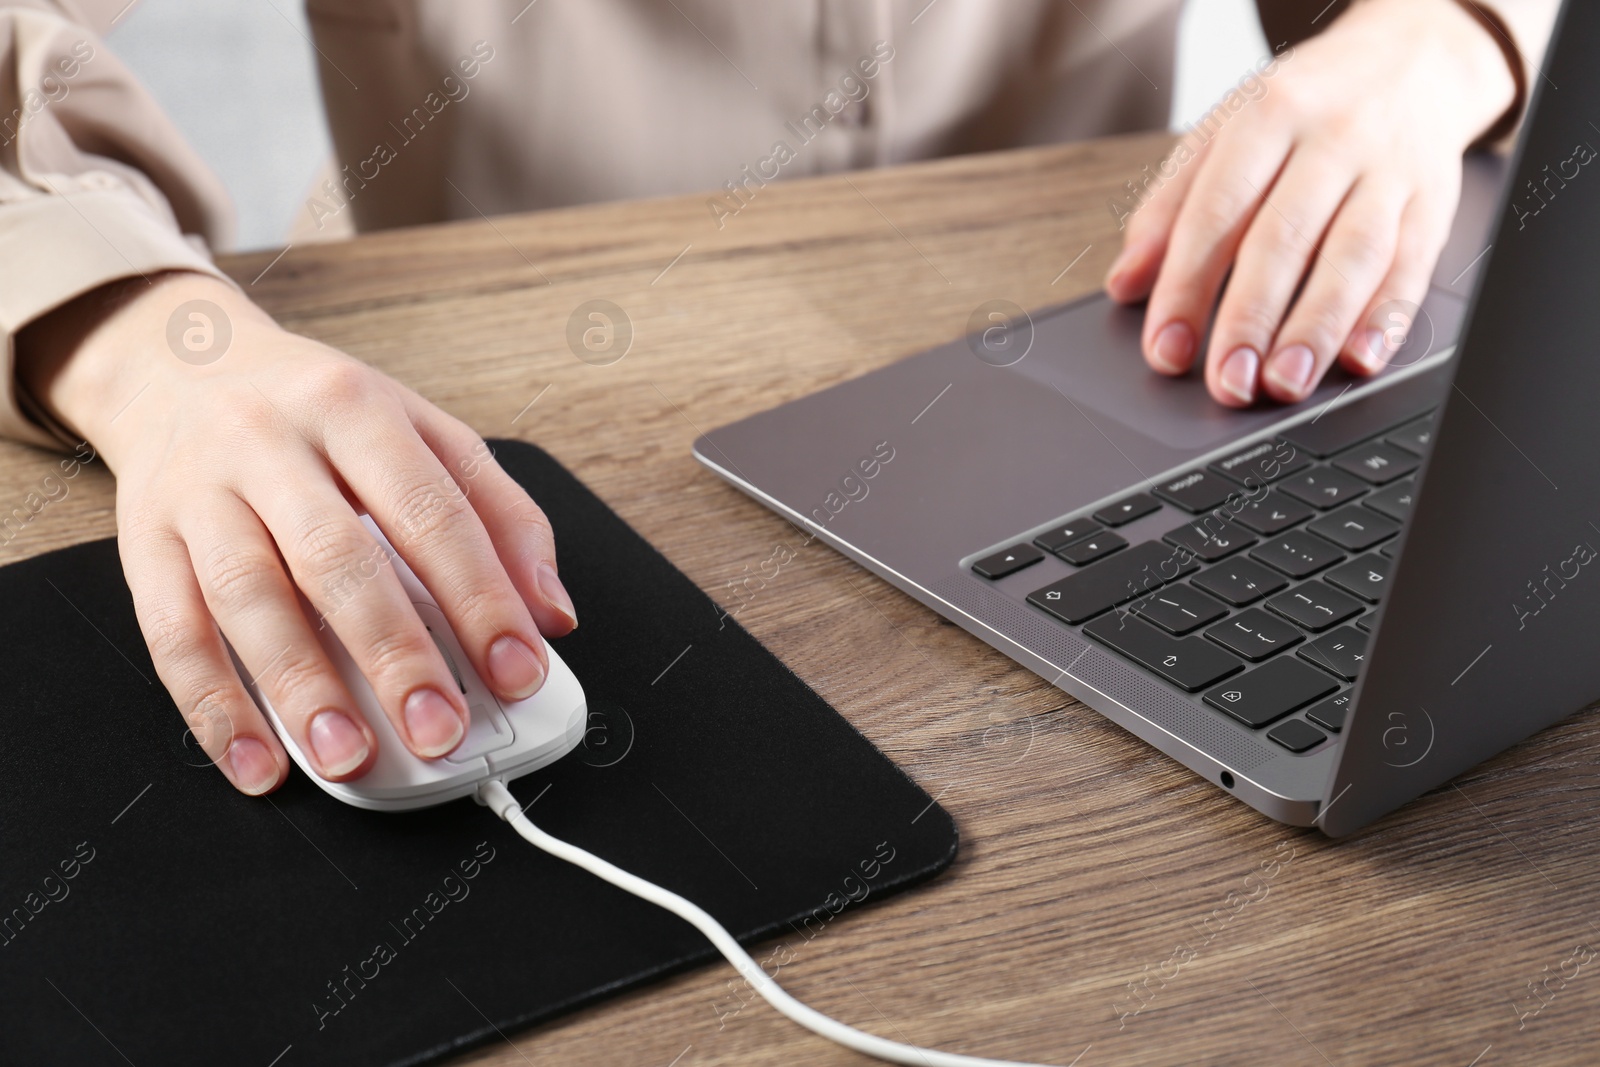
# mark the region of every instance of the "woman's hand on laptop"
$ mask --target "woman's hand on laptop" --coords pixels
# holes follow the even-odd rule
[[[276,789],[289,770],[289,757],[242,684],[223,643],[224,635],[324,778],[340,781],[365,774],[375,759],[378,740],[316,639],[319,626],[330,626],[361,668],[385,713],[415,755],[435,759],[457,746],[469,720],[458,688],[379,546],[360,522],[357,509],[367,511],[437,600],[481,677],[505,699],[525,698],[542,685],[548,661],[538,634],[563,635],[576,624],[572,604],[555,573],[553,536],[543,513],[497,464],[476,433],[405,387],[351,357],[282,329],[234,288],[200,273],[172,273],[115,284],[72,302],[23,333],[18,368],[31,393],[65,424],[88,439],[116,474],[119,549],[140,625],[157,670],[204,750],[239,790],[254,795]]]
[[[1515,83],[1498,43],[1456,0],[1370,0],[1355,5],[1324,32],[1241,83],[1243,105],[1188,133],[1161,168],[1154,194],[1125,219],[1125,248],[1108,273],[1107,290],[1120,302],[1149,301],[1142,342],[1146,360],[1155,370],[1175,376],[1190,371],[1215,308],[1204,369],[1208,391],[1221,404],[1243,408],[1262,394],[1286,404],[1306,398],[1336,358],[1349,373],[1371,376],[1383,367],[1400,332],[1382,311],[1393,302],[1420,305],[1452,222],[1460,193],[1462,153],[1504,113],[1515,95]]]

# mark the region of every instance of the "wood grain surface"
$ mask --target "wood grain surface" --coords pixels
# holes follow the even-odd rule
[[[702,469],[689,455],[695,434],[960,335],[978,303],[1000,297],[1032,309],[1093,291],[1119,245],[1107,199],[1168,143],[1158,135],[992,155],[765,187],[719,231],[703,197],[634,202],[417,229],[229,259],[225,268],[283,323],[374,363],[490,436],[519,436],[549,449],[711,595],[732,607],[729,589],[785,544],[797,554],[737,617],[955,815],[963,845],[953,869],[923,888],[859,910],[810,943],[793,937],[781,982],[819,1010],[892,1038],[982,1055],[1088,1067],[1128,1065],[1600,1064],[1600,904],[1596,714],[1586,710],[1343,843],[1274,824],[777,518]],[[804,1065],[866,1062],[794,1027],[759,1002],[727,1015],[729,968],[717,965],[669,980],[460,1057],[455,1064]],[[93,467],[0,551],[5,561],[114,533],[112,479]],[[592,298],[622,306],[635,333],[626,357],[605,367],[578,360],[566,341],[569,315]],[[21,500],[52,467],[50,455],[0,444],[0,501]],[[463,1002],[463,1028],[480,1024]]]

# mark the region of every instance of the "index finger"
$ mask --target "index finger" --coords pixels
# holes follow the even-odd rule
[[[1147,165],[1137,178],[1125,183],[1126,193],[1111,201],[1112,214],[1118,215],[1124,238],[1122,250],[1107,272],[1106,287],[1108,294],[1120,303],[1133,303],[1146,298],[1154,284],[1169,242],[1172,226],[1206,156],[1210,141],[1195,149],[1186,136],[1153,168]]]
[[[1222,284],[1245,233],[1284,164],[1291,145],[1289,131],[1277,129],[1218,140],[1214,153],[1205,161],[1180,209],[1149,303],[1142,340],[1146,357],[1156,369],[1173,375],[1187,372],[1191,367]]]

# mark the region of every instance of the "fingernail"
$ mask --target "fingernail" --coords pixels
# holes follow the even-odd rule
[[[337,710],[326,710],[317,714],[310,723],[309,734],[312,749],[321,770],[327,776],[337,777],[349,773],[365,761],[369,752],[369,745],[365,736],[349,717]]]
[[[1383,367],[1393,352],[1388,345],[1386,333],[1377,329],[1368,329],[1362,336],[1362,340],[1355,348],[1354,355],[1358,363],[1371,374]]]
[[[526,643],[512,636],[502,636],[491,645],[488,655],[488,663],[492,680],[497,690],[503,695],[515,700],[525,699],[537,691],[544,681],[545,673],[543,666]]]
[[[1265,374],[1282,392],[1301,398],[1309,389],[1311,376],[1315,361],[1313,353],[1307,346],[1297,344],[1284,349],[1275,354],[1267,364]]]
[[[460,715],[436,690],[422,687],[409,695],[404,706],[404,720],[414,751],[426,758],[442,756],[455,748],[464,734],[465,728]]]
[[[242,737],[234,740],[229,747],[227,754],[232,778],[237,788],[249,795],[261,795],[273,788],[278,778],[278,767],[270,752],[264,744],[254,738]]]
[[[1151,355],[1157,364],[1172,373],[1180,373],[1187,369],[1195,351],[1195,339],[1193,331],[1186,323],[1172,322],[1165,326],[1156,336]]]
[[[1229,354],[1224,361],[1218,379],[1220,387],[1244,406],[1254,402],[1257,375],[1260,361],[1256,352],[1248,347],[1239,347]]]
[[[573,627],[578,625],[572,600],[562,584],[554,567],[549,562],[541,562],[537,569],[537,581],[540,589],[551,606],[566,616]]]

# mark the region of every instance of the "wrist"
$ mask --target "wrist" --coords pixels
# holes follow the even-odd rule
[[[1474,147],[1491,145],[1507,138],[1518,126],[1528,106],[1531,96],[1529,83],[1528,62],[1506,22],[1493,7],[1486,7],[1475,0],[1456,0],[1457,6],[1468,19],[1477,24],[1482,34],[1499,52],[1503,66],[1497,68],[1488,60],[1490,76],[1494,77],[1494,71],[1502,70],[1511,80],[1511,94],[1501,111],[1473,142]]]
[[[48,414],[72,432],[106,452],[121,413],[142,390],[174,376],[201,372],[208,361],[207,347],[224,343],[242,321],[271,320],[230,284],[208,275],[183,270],[112,282],[80,296],[24,328],[17,337],[16,371],[19,383]],[[208,302],[190,307],[191,300]]]
[[[1465,147],[1479,142],[1488,131],[1496,130],[1523,95],[1520,59],[1515,47],[1498,36],[1497,20],[1469,0],[1366,0],[1352,8],[1347,17],[1376,19],[1379,32],[1397,37],[1416,58],[1423,73],[1423,83],[1449,100],[1451,118],[1460,126],[1455,132]]]

